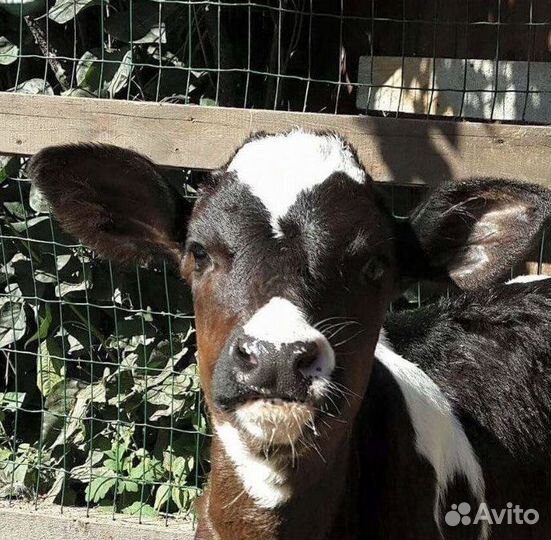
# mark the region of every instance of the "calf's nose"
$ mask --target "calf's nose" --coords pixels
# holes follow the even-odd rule
[[[288,391],[306,383],[313,377],[322,374],[324,360],[320,346],[316,341],[298,341],[276,345],[271,342],[258,339],[244,335],[236,340],[232,353],[235,373],[238,381],[255,391],[279,397],[282,392]]]

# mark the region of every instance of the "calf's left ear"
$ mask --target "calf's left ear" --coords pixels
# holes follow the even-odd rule
[[[178,266],[183,255],[183,240],[188,212],[185,202],[161,175],[154,164],[145,157],[130,150],[108,145],[92,145],[81,144],[50,147],[42,150],[32,158],[29,167],[29,175],[51,205],[54,214],[64,230],[95,250],[101,256],[122,264],[142,263],[146,264],[155,260],[164,259]]]
[[[494,179],[473,179],[442,184],[414,212],[409,221],[407,238],[403,238],[404,246],[400,256],[405,275],[418,278],[428,275],[434,278],[448,277],[460,288],[467,290],[490,285],[500,279],[529,252],[547,219],[551,216],[551,191],[539,186],[526,183]]]

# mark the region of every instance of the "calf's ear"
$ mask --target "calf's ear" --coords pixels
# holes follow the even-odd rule
[[[55,216],[64,230],[95,250],[101,256],[123,264],[138,263],[146,264],[159,257],[179,266],[183,251],[182,243],[187,217],[184,201],[159,173],[153,163],[146,158],[132,151],[109,145],[90,145],[81,144],[50,147],[42,150],[30,160],[29,175],[49,202]]]
[[[489,285],[504,277],[513,265],[521,261],[533,245],[546,221],[551,215],[551,191],[533,184],[494,179],[473,179],[464,181],[444,183],[433,191],[426,201],[414,211],[407,226],[403,228],[400,262],[405,274],[417,278],[428,276],[434,278],[449,278],[462,289],[469,290]]]

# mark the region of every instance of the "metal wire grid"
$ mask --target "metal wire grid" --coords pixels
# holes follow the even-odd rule
[[[157,101],[166,100],[227,106],[356,113],[435,115],[432,104],[444,95],[457,95],[460,104],[443,114],[462,119],[474,113],[465,109],[465,101],[489,95],[489,110],[483,116],[486,120],[506,119],[496,111],[504,96],[515,95],[515,121],[551,122],[546,103],[551,96],[551,87],[545,80],[551,58],[551,6],[543,0],[519,2],[487,1],[396,0],[389,2],[349,0],[276,0],[260,2],[173,0],[150,1],[144,0],[57,0],[53,6],[43,0],[30,0],[26,3],[12,4],[0,33],[9,41],[0,47],[0,61],[4,74],[1,89]],[[406,74],[410,61],[420,57],[431,61],[419,84]],[[373,68],[390,57],[398,58],[393,78],[378,77]],[[386,96],[385,90],[396,90],[397,100],[389,110],[373,104],[374,91]],[[421,92],[430,103],[413,103],[413,111],[405,107],[408,92]],[[450,86],[450,64],[439,63],[440,58],[459,61],[451,71],[458,80]],[[358,76],[361,57],[367,59],[368,73]],[[469,63],[474,59],[487,62],[472,69]]]
[[[366,113],[371,109],[374,90],[395,90],[398,97],[390,112],[395,112],[397,116],[404,112],[413,113],[417,116],[434,117],[442,114],[457,118],[474,118],[488,120],[506,120],[524,123],[551,123],[551,114],[536,97],[549,100],[551,87],[548,82],[541,83],[541,76],[548,77],[551,46],[549,28],[551,13],[549,4],[539,1],[503,3],[499,0],[494,2],[430,2],[425,4],[425,14],[432,13],[432,18],[423,19],[416,16],[411,4],[420,5],[413,2],[402,2],[402,19],[386,20],[387,35],[401,35],[401,39],[378,47],[374,24],[371,31],[372,45],[368,79],[372,82],[365,91]],[[389,77],[387,82],[377,81],[372,70],[378,55],[389,56],[396,56],[394,65],[399,64],[394,77]],[[403,98],[407,92],[421,93],[427,104],[414,95],[405,104]],[[508,105],[510,110],[497,114],[498,101],[501,106]],[[408,73],[408,63],[421,56],[428,65],[413,61]],[[489,101],[490,111],[484,111],[483,100]],[[450,102],[457,102],[450,112]],[[475,101],[469,107],[465,100]],[[384,113],[384,106],[377,109]],[[448,103],[438,104],[440,100]]]
[[[165,519],[176,513],[188,515],[205,474],[208,434],[194,362],[193,319],[188,291],[165,266],[151,270],[137,268],[122,273],[110,264],[93,260],[87,250],[64,237],[50,214],[33,202],[29,182],[22,174],[5,180],[4,211],[0,224],[0,356],[3,368],[0,377],[0,497],[9,501],[20,499],[45,502],[91,507],[99,505],[114,512],[121,511],[140,518],[164,515]],[[193,199],[193,190],[186,184],[188,198]]]

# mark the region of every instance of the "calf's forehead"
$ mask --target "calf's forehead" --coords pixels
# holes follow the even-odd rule
[[[277,253],[280,248],[302,248],[304,255],[333,256],[336,248],[344,246],[360,233],[361,238],[379,242],[387,224],[387,212],[373,183],[359,162],[354,150],[342,139],[331,133],[311,133],[295,130],[288,133],[256,136],[248,141],[237,151],[224,170],[214,176],[213,181],[204,191],[196,206],[189,230],[190,238],[211,247],[221,246],[230,254],[249,252],[252,244],[265,253]]]
[[[341,138],[333,134],[308,133],[301,130],[294,130],[287,133],[257,136],[244,144],[237,152],[227,167],[227,172],[232,174],[238,182],[247,186],[251,193],[259,199],[269,214],[271,226],[276,236],[280,235],[279,219],[285,216],[301,194],[323,183],[334,173],[343,173],[355,182],[362,183],[366,182],[366,175],[357,158],[353,149]]]
[[[212,279],[212,293],[216,294],[219,304],[239,309],[242,314],[251,307],[259,307],[275,296],[292,299],[300,306],[320,306],[318,300],[328,289],[340,291],[339,283],[358,273],[363,260],[375,250],[387,252],[385,240],[392,236],[389,232],[389,217],[374,185],[360,164],[353,149],[335,135],[293,131],[285,134],[260,136],[248,141],[238,150],[225,169],[215,176],[197,203],[189,229],[189,239],[203,244],[217,263]]]

